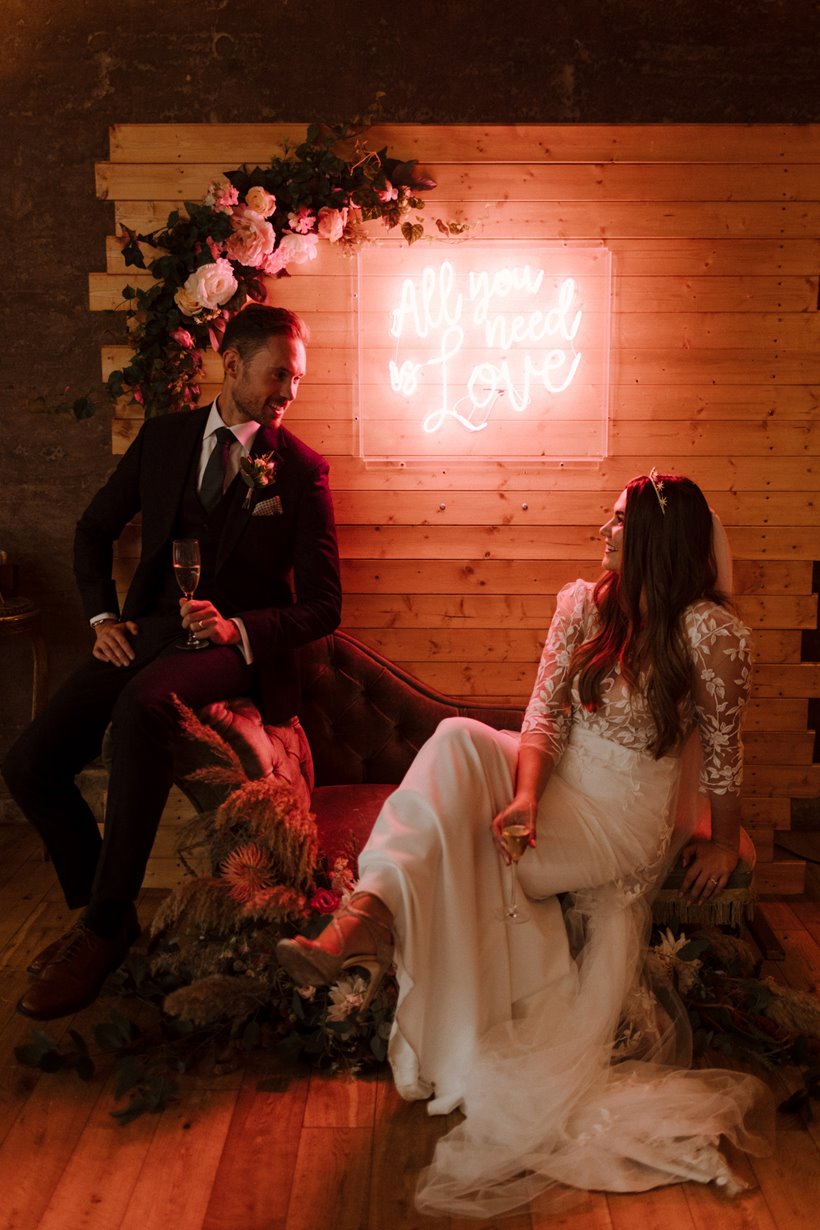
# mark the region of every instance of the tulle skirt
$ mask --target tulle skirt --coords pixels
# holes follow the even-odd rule
[[[508,893],[508,872],[496,853],[489,829],[492,819],[512,798],[519,736],[458,717],[444,721],[385,805],[360,860],[360,887],[381,897],[395,917],[399,997],[389,1052],[397,1089],[406,1098],[428,1098],[430,1114],[462,1107],[467,1119],[440,1141],[432,1164],[421,1176],[416,1200],[421,1211],[480,1217],[500,1215],[550,1190],[558,1201],[567,1188],[634,1192],[689,1178],[732,1185],[734,1181],[717,1146],[721,1134],[748,1151],[767,1152],[771,1126],[771,1102],[765,1087],[752,1077],[725,1071],[690,1071],[691,1047],[685,1014],[669,989],[650,987],[642,976],[652,889],[667,871],[680,771],[677,758],[657,760],[576,727],[538,806],[536,849],[527,850],[518,867],[530,920],[514,926],[499,919]]]

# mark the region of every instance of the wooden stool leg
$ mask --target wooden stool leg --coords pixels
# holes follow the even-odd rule
[[[34,629],[31,633],[31,638],[33,661],[32,712],[32,719],[41,712],[46,702],[48,691],[48,658],[46,642],[39,629]]]

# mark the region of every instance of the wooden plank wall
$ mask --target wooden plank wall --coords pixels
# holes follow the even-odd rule
[[[324,245],[320,259],[271,284],[271,299],[305,314],[313,330],[308,377],[289,415],[289,426],[331,460],[344,574],[344,627],[429,683],[457,696],[526,701],[558,587],[577,576],[597,576],[601,552],[598,528],[625,480],[652,467],[692,475],[723,519],[734,547],[739,608],[755,632],[758,664],[748,722],[746,812],[762,861],[771,860],[774,834],[790,824],[790,798],[819,794],[820,766],[813,765],[806,699],[820,691],[820,665],[800,661],[801,630],[816,626],[811,562],[820,555],[818,482],[820,351],[818,296],[820,248],[820,126],[574,126],[553,127],[391,126],[372,131],[371,146],[423,162],[439,184],[427,202],[427,216],[469,220],[481,239],[604,241],[614,254],[610,455],[599,467],[576,469],[488,462],[454,466],[368,467],[356,456],[356,263]],[[111,129],[111,160],[97,167],[99,195],[115,202],[114,222],[149,231],[185,198],[199,200],[213,176],[244,162],[264,165],[285,139],[300,140],[305,125],[127,125]],[[106,272],[90,275],[90,303],[94,309],[122,308],[122,285],[147,280],[125,269],[114,233],[107,242]],[[766,871],[772,891],[801,891],[801,868],[784,863]],[[114,424],[114,452],[121,452],[138,428],[135,407],[119,407]],[[213,355],[206,363],[205,398],[218,388],[219,363]],[[122,347],[103,351],[103,374],[123,363]],[[134,542],[123,544],[123,575]]]

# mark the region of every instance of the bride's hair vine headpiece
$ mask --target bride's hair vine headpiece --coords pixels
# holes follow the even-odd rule
[[[664,482],[659,479],[656,468],[653,466],[648,476],[656,495],[662,513],[665,517],[667,502],[667,498],[663,494],[664,486]]]

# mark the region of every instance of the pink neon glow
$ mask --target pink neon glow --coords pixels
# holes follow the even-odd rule
[[[456,289],[455,269],[449,260],[436,267],[427,265],[416,280],[407,278],[402,281],[398,307],[392,311],[390,332],[397,342],[434,338],[438,345],[432,356],[422,360],[389,361],[390,388],[408,399],[418,393],[425,369],[433,369],[441,399],[440,406],[427,414],[421,425],[426,433],[435,433],[450,419],[472,432],[485,429],[499,397],[505,397],[512,410],[523,412],[532,402],[534,390],[543,389],[555,397],[571,387],[584,355],[574,345],[582,323],[584,309],[575,306],[576,286],[573,277],[561,280],[551,302],[539,298],[544,286],[544,270],[525,265],[489,271],[470,271],[466,284],[466,294]],[[490,352],[470,369],[460,397],[453,383],[453,372],[463,348]],[[510,298],[519,309],[524,304],[528,310],[509,311]]]

